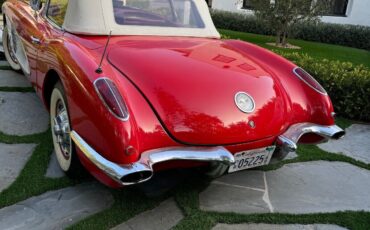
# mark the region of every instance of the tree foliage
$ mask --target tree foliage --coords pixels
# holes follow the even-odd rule
[[[320,15],[322,15],[328,10],[332,3],[332,0],[250,0],[254,10],[255,14],[259,19],[264,21],[267,25],[273,28],[276,32],[276,41],[277,45],[287,46],[287,39],[289,32],[293,25],[299,22],[306,21],[318,21]]]

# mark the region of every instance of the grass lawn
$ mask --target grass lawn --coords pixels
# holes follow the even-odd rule
[[[25,136],[11,136],[0,132],[0,143],[11,144],[38,144],[29,160],[14,183],[9,187],[1,192],[0,193],[0,209],[26,199],[32,196],[36,196],[48,191],[70,186],[81,183],[82,180],[76,179],[77,180],[72,180],[66,177],[54,179],[44,177],[50,158],[50,156],[53,150],[53,146],[51,136],[51,131],[49,130],[43,133]]]
[[[281,50],[285,52],[293,52],[306,53],[313,58],[334,60],[338,60],[343,62],[347,61],[351,62],[355,64],[362,64],[370,68],[370,53],[369,51],[353,48],[335,45],[321,43],[305,41],[301,40],[289,39],[289,43],[302,48],[300,50],[286,49],[279,48],[265,44],[271,42],[275,42],[275,38],[273,36],[269,36],[247,33],[225,30],[220,29],[219,32],[223,35],[225,35],[233,39],[239,39],[250,42],[271,50]]]

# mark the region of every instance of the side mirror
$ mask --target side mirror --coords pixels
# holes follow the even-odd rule
[[[41,9],[42,5],[42,1],[40,0],[31,0],[30,3],[31,8],[36,11],[39,11]]]

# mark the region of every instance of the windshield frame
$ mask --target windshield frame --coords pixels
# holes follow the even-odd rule
[[[118,25],[128,25],[143,26],[164,27],[187,28],[205,28],[205,23],[204,23],[197,7],[193,0],[148,0],[134,1],[132,2],[128,0],[124,1],[120,0],[111,0],[113,4],[113,10],[115,21]]]
[[[146,26],[128,25],[120,25],[116,23],[113,11],[113,1],[91,0],[69,0],[67,11],[63,27],[66,31],[74,34],[87,35],[108,35],[111,33],[112,35],[143,36],[147,35],[150,36],[166,36],[189,37],[220,38],[220,35],[214,25],[210,14],[208,6],[204,0],[193,0],[199,12],[199,14],[204,24],[204,28],[167,27]],[[89,8],[85,6],[89,4]]]

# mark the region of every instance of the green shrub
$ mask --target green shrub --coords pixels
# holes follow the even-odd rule
[[[349,62],[331,61],[324,59],[319,61],[305,54],[293,53],[286,53],[279,51],[274,51],[294,62],[312,74],[322,85],[326,89],[332,100],[336,111],[338,115],[352,119],[367,121],[370,121],[370,69],[362,65],[355,65]]]
[[[334,44],[339,45],[348,46],[356,48],[370,50],[370,27],[362,26],[346,25],[323,23],[313,24],[308,23],[304,24],[298,24],[293,27],[292,35],[294,38],[311,41]]]
[[[303,40],[334,44],[369,50],[370,50],[370,27],[363,26],[345,25],[325,23],[302,23],[294,26],[291,32],[290,37]],[[217,28],[252,33],[267,35],[275,35],[275,31],[267,26],[262,22],[258,20],[254,16],[237,13],[226,12],[224,11],[212,10],[212,18]]]
[[[235,13],[224,11],[212,10],[211,12],[213,20],[217,28],[223,29],[227,29],[237,31],[253,33],[260,34],[269,35],[273,35],[276,33],[272,29],[268,27],[262,22],[257,20],[254,16],[250,15]]]

